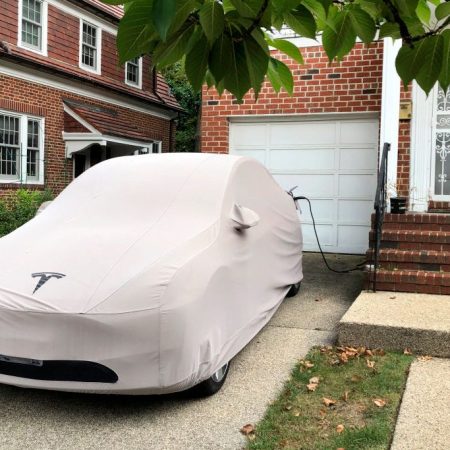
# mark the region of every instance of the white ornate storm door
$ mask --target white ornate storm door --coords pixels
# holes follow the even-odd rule
[[[433,114],[432,137],[432,149],[431,180],[430,187],[431,193],[431,199],[439,201],[450,201],[450,88],[446,93],[439,87],[434,91]]]

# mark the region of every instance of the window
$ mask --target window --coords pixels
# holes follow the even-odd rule
[[[126,63],[125,72],[126,77],[125,79],[125,83],[142,89],[142,58],[134,58]]]
[[[42,0],[19,0],[19,46],[24,47],[30,50],[46,55],[47,51],[47,4]]]
[[[0,111],[0,182],[31,182],[42,183],[43,179],[42,175],[43,171],[43,120],[26,116],[20,116],[4,113]]]
[[[84,21],[81,21],[80,37],[81,35],[80,44],[80,66],[85,69],[96,73],[100,73],[101,65],[101,30],[95,26]]]

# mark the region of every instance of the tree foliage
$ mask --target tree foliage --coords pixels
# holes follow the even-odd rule
[[[258,95],[267,76],[276,91],[283,88],[292,93],[293,79],[289,68],[281,61],[271,57],[270,48],[276,48],[302,63],[301,52],[286,41],[273,38],[273,32],[287,26],[301,36],[314,39],[321,34],[323,46],[330,60],[340,60],[352,50],[358,40],[368,44],[376,38],[391,37],[403,41],[396,63],[397,70],[405,85],[414,79],[428,93],[438,80],[444,91],[450,84],[450,19],[450,1],[438,0],[102,0],[110,4],[124,4],[125,13],[118,30],[118,45],[121,63],[148,52],[158,70],[183,60],[189,81],[196,91],[205,83],[216,87],[219,93],[228,90],[239,100],[251,89]]]
[[[199,93],[193,89],[189,83],[182,64],[178,62],[173,65],[165,68],[162,72],[166,79],[170,87],[173,94],[184,111],[180,114],[177,126],[176,137],[176,151],[181,152],[192,152],[197,151],[198,143],[198,123],[201,99]]]

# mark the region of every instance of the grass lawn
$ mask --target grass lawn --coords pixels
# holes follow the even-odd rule
[[[324,347],[313,349],[296,367],[278,399],[271,404],[264,418],[253,432],[251,426],[243,430],[249,439],[248,448],[252,450],[295,449],[350,450],[377,449],[388,449],[391,441],[399,406],[405,385],[409,367],[413,359],[410,355],[373,350],[348,348]]]

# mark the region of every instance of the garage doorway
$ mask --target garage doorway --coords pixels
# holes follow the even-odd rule
[[[287,190],[297,185],[296,194],[306,196],[311,199],[318,232],[324,252],[340,253],[363,254],[367,251],[371,216],[376,188],[379,122],[377,118],[324,119],[320,120],[300,120],[286,119],[277,121],[271,118],[251,121],[233,118],[230,124],[230,154],[251,156],[264,164],[283,188]],[[305,251],[318,251],[308,207],[305,202],[302,206],[301,220],[303,225]]]

